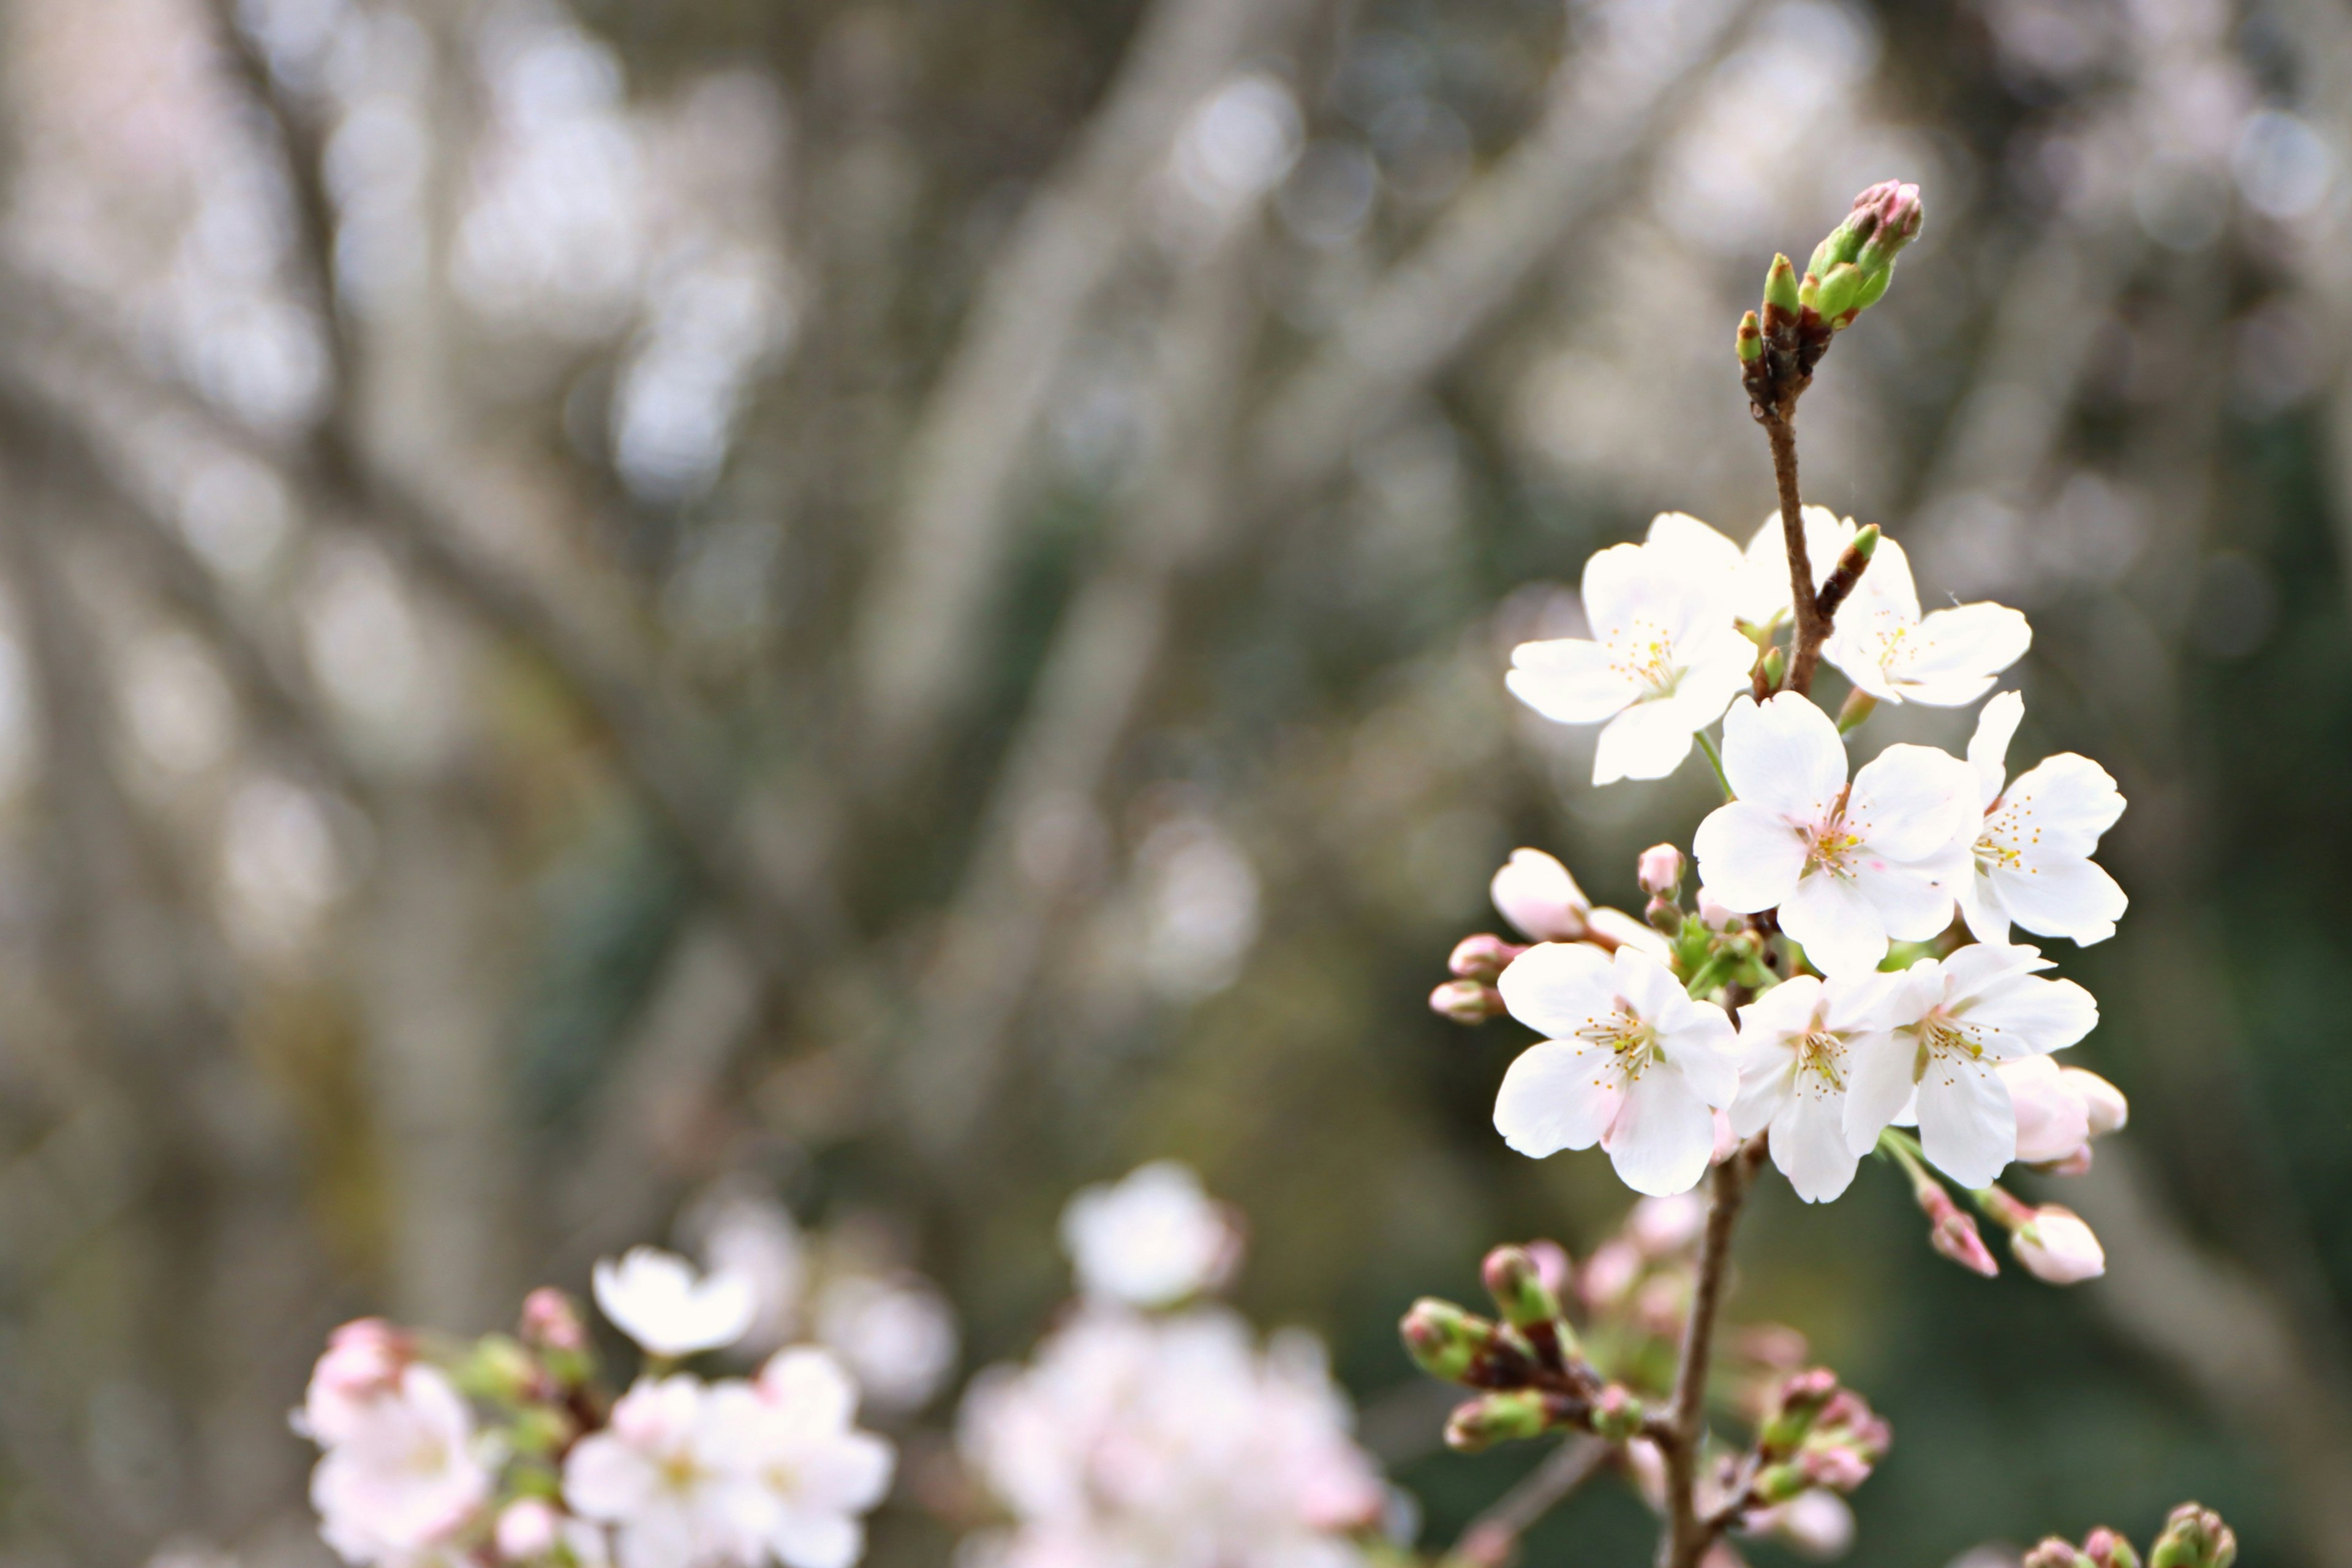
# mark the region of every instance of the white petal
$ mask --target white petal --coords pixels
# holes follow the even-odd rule
[[[1537,941],[1568,940],[1579,934],[1591,903],[1560,861],[1539,849],[1518,847],[1490,881],[1490,896],[1497,910],[1524,934]]]
[[[1849,1079],[1843,1121],[1848,1149],[1858,1156],[1874,1148],[1880,1132],[1901,1114],[1913,1094],[1917,1047],[1915,1038],[1906,1035],[1881,1035],[1867,1042],[1856,1041],[1849,1052]]]
[[[1722,753],[1726,777],[1737,799],[1761,805],[1795,823],[1823,821],[1847,780],[1847,758],[1833,720],[1802,695],[1783,691],[1759,706],[1750,700],[1734,701],[1725,717]]]
[[[1966,763],[1936,748],[1909,744],[1891,745],[1855,774],[1845,815],[1849,828],[1862,838],[1873,853],[1898,861],[1916,862],[1928,859],[1956,843],[1973,840],[1971,829],[1980,814],[1974,801],[1975,778]]]
[[[1653,781],[1671,774],[1690,753],[1694,731],[1711,721],[1711,717],[1693,722],[1690,710],[1671,701],[1637,701],[1610,720],[1600,734],[1595,751],[1592,781],[1596,787],[1627,778]]]
[[[1513,653],[1513,668],[1506,676],[1506,685],[1515,696],[1546,718],[1562,723],[1594,723],[1612,717],[1641,696],[1643,686],[1621,669],[1600,644],[1581,639],[1556,639],[1518,645]]]
[[[1498,1092],[1494,1121],[1507,1145],[1521,1153],[1539,1159],[1563,1149],[1586,1149],[1597,1142],[1618,1115],[1624,1095],[1612,1052],[1599,1047],[1548,1039],[1528,1049],[1510,1066]]]
[[[1934,879],[1908,868],[1881,864],[1865,870],[1856,879],[1856,884],[1877,912],[1887,935],[1895,941],[1925,942],[1941,933],[1951,922],[1954,900],[1952,893]]]
[[[1886,611],[1908,622],[1917,622],[1922,610],[1906,552],[1897,541],[1882,535],[1851,602]]]
[[[603,1432],[583,1436],[564,1458],[563,1492],[569,1508],[586,1518],[609,1521],[625,1518],[639,1510],[655,1488],[656,1478],[646,1457],[618,1438]]]
[[[1622,1105],[1602,1140],[1620,1178],[1632,1189],[1652,1195],[1669,1195],[1690,1190],[1707,1168],[1715,1144],[1714,1114],[1676,1071],[1654,1066],[1627,1089]]]
[[[1998,886],[1973,866],[1956,884],[1954,889],[1963,920],[1978,943],[2006,945],[2011,934],[2011,921]]]
[[[1614,1012],[1615,985],[1610,956],[1588,942],[1549,942],[1531,947],[1505,968],[1496,984],[1513,1017],[1553,1038],[1571,1037],[1580,1029],[1604,1019]]]
[[[2090,860],[2079,858],[2019,868],[1998,868],[1991,874],[2005,910],[2018,924],[2039,935],[2068,938],[2085,946],[2111,937],[2129,900],[2109,874]]]
[[[2037,1052],[2062,1049],[2075,1044],[2097,1026],[2098,1015],[2095,1000],[2089,992],[2070,980],[2051,980],[2037,975],[2021,974],[2000,979],[1980,990],[1964,1011],[1967,1023],[1997,1030]]]
[[[1924,979],[1932,974],[1956,1005],[1979,994],[2009,975],[2033,973],[2054,966],[2032,944],[1999,945],[1978,943],[1964,946],[1939,963],[1936,970],[1923,972],[1920,965],[1913,968]]]
[[[786,1568],[852,1568],[864,1551],[864,1531],[860,1522],[839,1515],[792,1510],[776,1524],[771,1536],[771,1545]]]
[[[1853,1181],[1860,1158],[1848,1145],[1843,1126],[1845,1096],[1823,1090],[1818,1084],[1800,1083],[1792,1099],[1770,1125],[1769,1149],[1774,1163],[1788,1177],[1794,1192],[1808,1204],[1832,1201],[1843,1194]]]
[[[2063,1159],[2083,1146],[2091,1136],[2087,1107],[2083,1097],[2073,1090],[2051,1057],[2036,1055],[2004,1063],[1997,1070],[2011,1092],[2016,1128],[2016,1158],[2031,1164]]]
[[[1890,663],[1889,673],[1911,700],[1935,706],[1960,706],[1973,700],[2027,650],[2032,638],[2024,616],[2007,606],[1980,602],[1937,611],[1923,619],[1916,630],[1904,639]]]
[[[1778,1041],[1769,1046],[1769,1057],[1763,1050],[1749,1058],[1742,1074],[1738,1092],[1728,1111],[1734,1134],[1744,1140],[1765,1129],[1787,1104],[1793,1090],[1796,1054]]]
[[[1749,914],[1780,904],[1794,890],[1808,853],[1801,835],[1779,815],[1762,805],[1737,800],[1715,810],[1700,823],[1692,845],[1701,878],[1711,896],[1727,910]]]
[[[1637,617],[1653,612],[1657,596],[1658,558],[1646,552],[1641,545],[1623,543],[1597,552],[1588,559],[1580,585],[1582,607],[1598,640],[1608,641],[1610,628],[1622,628]]]
[[[1815,976],[1797,975],[1764,992],[1758,999],[1738,1008],[1738,1037],[1743,1048],[1755,1051],[1784,1045],[1787,1037],[1808,1030],[1825,994],[1822,982]]]
[[[2070,752],[2051,756],[2019,778],[2008,788],[1999,816],[2008,821],[2020,842],[2032,840],[2046,851],[2087,856],[2095,850],[2101,836],[2117,821],[2126,804],[2107,772],[2090,759]]]
[[[1785,933],[1803,946],[1808,960],[1823,973],[1835,977],[1859,977],[1873,972],[1886,953],[1887,939],[1884,921],[1868,898],[1851,882],[1817,869],[1803,876],[1790,897],[1780,905],[1779,921]]]
[[[1738,545],[1702,521],[1680,512],[1659,513],[1651,523],[1644,541],[1651,552],[1665,558],[1679,574],[1714,592],[1725,591],[1740,567],[1744,557]]]
[[[1929,1160],[1961,1185],[1974,1190],[1990,1184],[2016,1154],[2016,1125],[2009,1090],[1990,1064],[1958,1052],[1937,1052],[1920,1082],[1917,1108],[1922,1147]]]
[[[1967,761],[1979,777],[1979,808],[1989,808],[2001,793],[2006,777],[2005,754],[2023,715],[2023,703],[2020,693],[2010,691],[1994,694],[1979,711],[1978,722],[1967,750]]]
[[[1673,944],[1657,931],[1642,921],[1622,910],[1601,906],[1591,910],[1585,919],[1593,936],[1610,938],[1623,947],[1631,947],[1666,963],[1672,957]]]

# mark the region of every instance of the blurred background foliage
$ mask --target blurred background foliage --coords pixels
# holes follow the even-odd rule
[[[10,0],[0,363],[0,1552],[14,1563],[320,1562],[283,1415],[328,1325],[364,1310],[476,1331],[728,1181],[866,1231],[950,1287],[972,1366],[1024,1351],[1066,1289],[1054,1217],[1074,1186],[1175,1153],[1252,1216],[1246,1308],[1325,1334],[1378,1447],[1444,1541],[1526,1461],[1444,1456],[1392,1326],[1415,1294],[1466,1296],[1488,1244],[1545,1234],[1589,1246],[1627,1201],[1597,1158],[1524,1162],[1487,1125],[1516,1026],[1460,1032],[1423,1002],[1515,844],[1554,850],[1601,900],[1633,906],[1633,854],[1696,821],[1708,781],[1591,790],[1589,741],[1515,708],[1498,679],[1514,641],[1574,630],[1583,557],[1675,508],[1745,537],[1772,504],[1729,343],[1772,251],[1803,252],[1871,180],[1917,180],[1930,216],[1887,301],[1838,344],[1801,422],[1807,496],[1901,537],[1929,598],[2000,597],[2034,619],[2019,761],[2077,748],[2111,768],[2132,803],[2105,857],[2135,900],[2117,939],[2061,961],[2104,1005],[2082,1057],[2133,1096],[2134,1129],[2064,1194],[2106,1237],[2110,1278],[2064,1294],[1941,1264],[1891,1172],[1818,1212],[1773,1189],[1744,1240],[1737,1312],[1797,1325],[1895,1424],[1894,1455],[1857,1500],[1865,1562],[1920,1565],[2104,1520],[2141,1531],[2184,1495],[2223,1509],[2254,1563],[2352,1564],[2352,1425],[2343,1335],[2352,1280],[2352,1042],[2338,1009],[2352,682],[2344,552],[2352,545],[2352,14],[2327,0]],[[1639,1562],[1638,1505],[1604,1487],[1546,1525],[1530,1561]],[[875,1563],[943,1562],[949,1537],[909,1501],[878,1521]],[[1963,742],[1963,713],[1883,710],[1864,739]],[[903,1436],[919,1472],[944,1454],[947,1401]]]

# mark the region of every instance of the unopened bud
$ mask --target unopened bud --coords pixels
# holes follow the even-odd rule
[[[1666,896],[1654,896],[1644,907],[1644,919],[1650,928],[1670,938],[1678,935],[1684,923],[1684,914],[1677,901]]]
[[[1779,689],[1784,677],[1786,667],[1786,655],[1783,649],[1776,646],[1766,652],[1761,662],[1763,683],[1768,691]]]
[[[1546,1395],[1533,1391],[1507,1391],[1488,1394],[1455,1408],[1444,1432],[1445,1444],[1461,1452],[1476,1452],[1501,1441],[1532,1438],[1542,1434],[1551,1424]]]
[[[1747,917],[1730,910],[1715,898],[1703,885],[1696,893],[1695,901],[1697,917],[1701,924],[1710,931],[1726,934],[1740,929],[1746,924]]]
[[[1454,949],[1449,958],[1449,972],[1457,977],[1489,984],[1496,980],[1503,970],[1527,949],[1491,933],[1480,933],[1464,938]]]
[[[1696,1245],[1705,1228],[1708,1211],[1707,1202],[1694,1192],[1664,1196],[1646,1196],[1635,1204],[1625,1221],[1624,1233],[1644,1255],[1658,1259]]]
[[[2104,1250],[2093,1230],[2073,1212],[2059,1205],[2042,1205],[2032,1212],[2032,1219],[2013,1231],[2010,1247],[2015,1258],[2037,1278],[2053,1285],[2068,1285],[2101,1276],[2105,1271]]]
[[[493,1539],[499,1555],[509,1562],[531,1562],[552,1554],[560,1542],[560,1518],[552,1506],[541,1499],[530,1498],[512,1502],[498,1514]]]
[[[1736,339],[1736,354],[1742,364],[1752,364],[1760,359],[1763,350],[1761,333],[1757,314],[1752,310],[1745,314],[1738,327]]]
[[[1431,1011],[1459,1024],[1475,1026],[1504,1014],[1506,1009],[1501,994],[1492,986],[1473,979],[1457,979],[1439,984],[1430,994]]]
[[[2070,1543],[2060,1538],[2049,1537],[2026,1552],[2020,1568],[2084,1568],[2088,1561]]]
[[[1516,849],[1490,882],[1490,895],[1496,909],[1520,931],[1538,942],[1580,940],[1584,934],[1591,903],[1562,863],[1544,851],[1523,847]]]
[[[514,1340],[501,1334],[490,1334],[478,1341],[455,1369],[455,1381],[463,1392],[488,1400],[513,1404],[534,1396],[545,1383],[540,1368],[528,1351]]]
[[[1535,1260],[1528,1250],[1513,1245],[1496,1247],[1486,1256],[1482,1268],[1482,1279],[1506,1321],[1523,1331],[1553,1324],[1561,1315],[1559,1301],[1546,1284]]]
[[[2083,1552],[2094,1568],[2140,1568],[2138,1555],[2128,1541],[2112,1529],[2103,1526],[2093,1530],[2084,1542]]]
[[[1867,220],[1864,239],[1853,261],[1864,273],[1882,273],[1891,267],[1898,253],[1917,237],[1922,226],[1924,214],[1918,185],[1888,180],[1867,189],[1857,196],[1849,220]]]
[[[1801,1467],[1793,1463],[1781,1463],[1766,1467],[1759,1471],[1751,1486],[1751,1490],[1759,1501],[1769,1505],[1787,1502],[1811,1488],[1811,1483]]]
[[[1800,1555],[1819,1562],[1832,1561],[1847,1553],[1857,1532],[1853,1510],[1840,1496],[1815,1489],[1802,1493],[1759,1519],[1751,1519],[1749,1528],[1760,1530],[1787,1542]]]
[[[1794,1453],[1812,1430],[1818,1417],[1840,1387],[1835,1373],[1826,1368],[1814,1368],[1787,1379],[1780,1390],[1776,1410],[1761,1427],[1757,1439],[1758,1451],[1767,1459],[1783,1458]]]
[[[1929,1238],[1934,1251],[1981,1276],[1991,1279],[1999,1274],[1999,1266],[1985,1245],[1973,1216],[1963,1214],[1940,1184],[1923,1172],[1914,1170],[1914,1198],[1931,1221]]]
[[[1411,1356],[1426,1373],[1452,1383],[1468,1376],[1479,1360],[1495,1347],[1496,1341],[1495,1325],[1450,1302],[1433,1298],[1423,1298],[1416,1301],[1401,1321],[1401,1334]]]
[[[1833,326],[1843,325],[1857,310],[1857,302],[1868,280],[1862,269],[1849,263],[1839,263],[1816,280],[1810,273],[1807,279],[1813,298],[1809,302],[1821,316]]]
[[[531,1290],[522,1304],[520,1327],[521,1342],[535,1348],[583,1352],[590,1346],[586,1326],[576,1305],[563,1291],[549,1286]]]
[[[1661,843],[1642,852],[1637,864],[1637,880],[1643,891],[1655,898],[1671,898],[1678,893],[1686,864],[1683,852],[1672,843]]]
[[[1566,1248],[1557,1242],[1548,1239],[1538,1239],[1528,1243],[1525,1249],[1537,1268],[1538,1278],[1546,1289],[1557,1298],[1565,1298],[1570,1288],[1573,1273],[1573,1263]]]
[[[2084,1102],[2089,1133],[2094,1139],[2122,1130],[2128,1122],[2128,1102],[2123,1093],[2108,1080],[2086,1069],[2070,1067],[2062,1068],[2059,1076]]]
[[[1604,1388],[1592,1404],[1591,1420],[1593,1432],[1608,1442],[1623,1442],[1640,1432],[1644,1414],[1642,1403],[1622,1385],[1612,1384]]]
[[[2165,1529],[2148,1555],[2148,1568],[2229,1568],[2237,1559],[2237,1543],[2233,1533],[2216,1513],[2193,1503],[2185,1503],[2172,1510]]]
[[[1775,310],[1793,315],[1801,309],[1799,278],[1786,255],[1776,255],[1769,271],[1764,289],[1763,301],[1769,312]]]

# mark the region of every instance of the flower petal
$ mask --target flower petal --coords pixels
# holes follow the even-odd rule
[[[1888,662],[1888,673],[1908,700],[1933,706],[1962,706],[1981,695],[2032,644],[2031,627],[2021,612],[1997,604],[1979,603],[1941,610],[1927,616],[1910,635],[1903,638]]]
[[[1866,976],[1886,954],[1887,936],[1884,921],[1870,900],[1853,883],[1820,869],[1805,874],[1780,910],[1780,923],[1786,933],[1803,946],[1808,959],[1825,974],[1840,978]]]
[[[1778,814],[1762,805],[1737,800],[1715,810],[1701,822],[1692,843],[1701,879],[1712,899],[1737,913],[1750,913],[1780,904],[1794,890],[1808,854],[1801,834]]]
[[[2007,913],[2020,925],[2039,935],[2067,938],[2085,946],[2112,937],[2129,900],[2107,871],[2088,859],[2072,859],[2038,867],[1995,869],[1990,877]]]
[[[1496,983],[1508,1010],[1517,1020],[1554,1038],[1571,1037],[1580,1029],[1609,1017],[1614,1011],[1615,986],[1610,956],[1594,945],[1580,942],[1547,942],[1531,947],[1506,967]]]
[[[1906,1034],[1889,1034],[1854,1042],[1849,1053],[1848,1087],[1842,1123],[1849,1150],[1858,1156],[1871,1151],[1882,1131],[1902,1114],[1913,1093],[1917,1049],[1916,1039]]]
[[[2096,1001],[2089,992],[2071,980],[2052,980],[2036,975],[2020,974],[1998,980],[1981,990],[1965,1009],[1968,1024],[1999,1031],[2032,1051],[2051,1051],[2073,1046],[2089,1033],[2099,1022]]]
[[[1833,720],[1802,695],[1783,691],[1759,706],[1750,700],[1734,701],[1724,719],[1723,762],[1727,779],[1737,799],[1760,805],[1794,823],[1810,824],[1826,819],[1847,778],[1847,758]]]
[[[2087,856],[2095,851],[2100,837],[2119,817],[2126,805],[2113,779],[2096,762],[2070,752],[2047,758],[2011,784],[1994,818],[2008,826],[2021,844],[2031,841],[2048,853]]]
[[[1954,893],[1924,873],[1905,867],[1881,864],[1874,866],[1855,882],[1878,914],[1889,938],[1898,941],[1926,941],[1941,933],[1952,921]]]
[[[1980,814],[1974,801],[1975,777],[1966,763],[1936,748],[1909,744],[1892,744],[1856,773],[1844,816],[1849,829],[1860,837],[1872,853],[1897,861],[1919,863],[1974,837],[1970,829]]]
[[[1593,723],[1608,720],[1641,696],[1643,686],[1622,670],[1600,644],[1581,639],[1557,639],[1521,644],[1513,650],[1513,668],[1506,676],[1506,686],[1516,697],[1547,719],[1564,723]]]
[[[1692,709],[1670,700],[1635,702],[1612,717],[1600,733],[1594,757],[1592,781],[1596,787],[1623,779],[1653,780],[1669,776],[1689,754],[1695,730],[1712,721],[1711,717],[1692,722]]]
[[[1849,1147],[1843,1126],[1845,1095],[1832,1092],[1816,1080],[1800,1080],[1784,1110],[1771,1121],[1769,1146],[1774,1163],[1786,1174],[1798,1196],[1808,1203],[1829,1202],[1841,1195],[1853,1182],[1860,1156]]]
[[[1696,1184],[1711,1161],[1715,1142],[1714,1115],[1679,1072],[1654,1065],[1627,1088],[1621,1108],[1602,1140],[1620,1178],[1632,1189],[1651,1195],[1669,1195],[1687,1191]]]
[[[1935,1054],[1920,1081],[1917,1110],[1922,1147],[1928,1160],[1962,1185],[1975,1190],[1990,1184],[2016,1154],[2017,1129],[2009,1089],[1990,1063],[1957,1051],[1940,1051]]]
[[[1967,750],[1967,761],[1979,778],[1979,809],[1990,808],[2001,793],[2006,779],[2005,754],[2023,715],[2022,697],[2014,690],[1994,694],[1979,711],[1977,724]]]
[[[1625,1094],[1612,1052],[1597,1046],[1549,1039],[1528,1049],[1507,1069],[1498,1093],[1494,1118],[1496,1128],[1509,1147],[1530,1157],[1541,1158],[1563,1149],[1580,1150],[1597,1143],[1619,1114]]]

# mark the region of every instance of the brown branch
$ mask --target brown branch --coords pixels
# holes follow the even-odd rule
[[[1696,1502],[1699,1467],[1706,1427],[1706,1399],[1718,1312],[1727,1277],[1730,1243],[1746,1197],[1765,1152],[1765,1141],[1759,1134],[1712,1171],[1711,1203],[1702,1239],[1693,1298],[1678,1361],[1671,1415],[1663,1426],[1652,1428],[1666,1467],[1667,1533],[1661,1539],[1658,1568],[1696,1568],[1721,1529],[1699,1514]]]
[[[1785,545],[1789,562],[1794,613],[1794,639],[1784,689],[1808,695],[1831,622],[1820,605],[1803,525],[1791,407],[1760,411],[1758,416],[1767,434],[1773,460]]]
[[[1583,1486],[1606,1464],[1613,1446],[1596,1436],[1587,1435],[1570,1437],[1493,1505],[1479,1514],[1465,1531],[1445,1561],[1470,1568],[1502,1568],[1514,1559],[1520,1538],[1551,1509]]]

